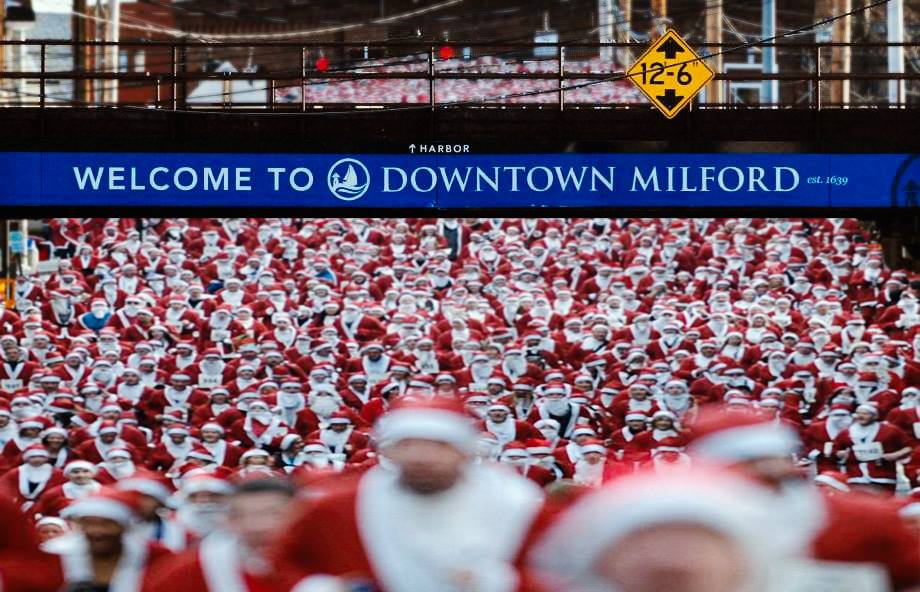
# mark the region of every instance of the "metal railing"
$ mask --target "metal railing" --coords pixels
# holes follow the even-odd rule
[[[312,44],[287,43],[109,42],[75,42],[54,40],[0,41],[0,52],[15,68],[0,72],[0,107],[113,107],[180,110],[336,111],[353,109],[518,108],[561,109],[584,108],[648,108],[647,103],[623,71],[644,46],[639,44],[496,44],[454,43],[450,45],[388,42],[377,44],[334,43]],[[732,44],[700,44],[696,50],[702,55],[721,53],[724,60],[740,68],[724,68],[707,90],[720,99],[702,95],[695,104],[696,108],[713,109],[790,108],[807,109],[846,108],[917,108],[920,104],[920,74],[909,65],[907,73],[887,73],[886,55],[892,44],[774,43],[783,72],[766,75],[757,68],[758,47],[734,51]],[[778,80],[780,101],[768,104],[758,100],[758,85]],[[119,45],[120,64],[101,64],[106,47]],[[920,43],[902,44],[908,56],[920,55]],[[840,71],[844,58],[852,64],[847,71]]]

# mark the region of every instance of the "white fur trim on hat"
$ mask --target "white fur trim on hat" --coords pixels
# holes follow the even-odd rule
[[[879,409],[873,405],[867,404],[862,404],[857,407],[855,411],[861,411],[870,413],[878,417],[879,415]]]
[[[48,457],[50,456],[49,452],[45,449],[36,447],[37,448],[29,448],[24,451],[21,455],[23,460],[27,460],[33,457],[40,456]]]
[[[78,469],[85,469],[90,471],[94,475],[96,474],[98,469],[94,464],[87,461],[81,460],[75,460],[70,462],[64,467],[63,472],[64,476],[69,476],[72,471]]]
[[[815,477],[814,480],[816,483],[820,483],[841,491],[846,492],[850,491],[848,484],[840,481],[826,474],[822,474]]]
[[[294,433],[289,433],[282,438],[280,448],[284,451],[288,450],[295,441],[301,438],[298,434]]]
[[[130,491],[137,492],[155,499],[166,505],[171,495],[169,488],[162,483],[153,479],[145,478],[128,478],[119,481],[115,484],[115,488],[120,491]]]
[[[226,433],[224,427],[217,423],[214,422],[210,422],[205,424],[201,427],[201,431],[207,430],[211,430],[216,431],[222,434]]]
[[[605,455],[607,454],[607,450],[604,446],[597,444],[588,444],[580,447],[580,452],[584,454],[584,453],[595,452]]]
[[[790,455],[797,451],[801,444],[798,435],[788,426],[765,423],[741,426],[720,431],[702,438],[690,446],[690,455],[714,461],[728,461],[733,462]]]
[[[418,439],[431,440],[450,444],[463,451],[472,453],[474,450],[477,434],[470,420],[460,414],[449,411],[432,409],[417,409],[408,408],[394,410],[382,416],[375,427],[375,431],[382,449],[404,439]]]
[[[92,496],[78,500],[65,508],[61,512],[61,516],[67,519],[81,518],[90,516],[95,517],[107,518],[125,526],[129,525],[134,517],[134,513],[130,507],[116,500],[97,496]]]

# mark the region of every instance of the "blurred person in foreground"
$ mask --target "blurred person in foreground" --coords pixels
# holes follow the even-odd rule
[[[288,590],[293,582],[287,582],[281,573],[273,569],[268,560],[268,553],[280,530],[287,526],[295,492],[293,486],[285,480],[272,478],[249,480],[238,485],[229,497],[227,515],[221,526],[214,533],[203,540],[198,548],[186,552],[159,565],[157,570],[147,578],[144,590],[178,592],[270,592]]]
[[[133,493],[104,489],[97,493],[76,501],[64,509],[61,515],[75,526],[73,531],[46,542],[42,549],[54,556],[45,567],[59,583],[55,589],[73,592],[137,592],[141,590],[144,577],[154,564],[172,554],[166,548],[137,536],[133,528],[136,518],[136,498]]]
[[[795,575],[800,582],[833,578],[846,579],[853,590],[872,592],[920,590],[920,538],[898,515],[898,506],[890,500],[836,488],[819,488],[807,483],[803,473],[796,465],[793,456],[801,450],[801,443],[795,430],[784,424],[766,421],[761,417],[739,411],[714,411],[702,414],[694,430],[688,452],[695,462],[726,468],[746,477],[769,493],[773,521],[783,527],[774,534],[778,537],[802,528],[810,531],[809,562],[800,563]],[[818,483],[831,481],[826,474]],[[854,587],[857,581],[867,583],[861,587]],[[806,587],[788,589],[808,591]]]
[[[61,583],[47,568],[53,558],[40,551],[35,531],[25,516],[7,495],[0,495],[0,589],[4,592],[58,592]],[[0,488],[0,494],[8,493]]]
[[[561,514],[529,554],[529,566],[547,590],[576,592],[781,592],[770,585],[770,569],[780,561],[796,556],[807,536],[807,529],[796,529],[782,537],[773,536],[778,526],[769,514],[765,491],[740,477],[715,470],[694,469],[693,473],[661,475],[650,470],[620,478],[580,498]]]
[[[533,483],[494,463],[473,464],[477,437],[472,421],[455,400],[439,399],[424,403],[404,401],[395,405],[375,425],[375,438],[379,443],[381,463],[359,477],[307,503],[304,510],[278,542],[278,565],[304,577],[297,591],[367,589],[388,592],[510,592],[533,589],[515,564],[536,524],[542,524],[543,495]],[[325,587],[330,575],[338,578],[338,587]]]

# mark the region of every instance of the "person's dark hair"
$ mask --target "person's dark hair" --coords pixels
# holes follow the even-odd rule
[[[267,493],[276,493],[293,498],[296,494],[296,489],[289,480],[277,478],[269,478],[265,479],[255,479],[241,483],[235,489],[233,495],[237,496],[250,494]]]

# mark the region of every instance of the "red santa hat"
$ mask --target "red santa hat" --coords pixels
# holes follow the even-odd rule
[[[871,404],[862,404],[856,407],[856,412],[864,412],[869,413],[873,415],[877,418],[879,415],[879,409],[875,405]]]
[[[477,434],[472,422],[458,401],[441,397],[430,401],[413,401],[397,402],[392,409],[380,418],[374,428],[375,435],[382,449],[404,439],[423,439],[447,443],[462,451],[470,453],[474,452]]]
[[[328,423],[331,425],[350,425],[352,422],[351,416],[345,411],[336,411],[331,415]]]
[[[790,427],[768,421],[761,417],[741,412],[723,412],[703,413],[692,434],[690,455],[713,462],[730,464],[750,460],[792,455],[800,446],[799,436]]]
[[[112,460],[117,458],[128,459],[132,459],[132,455],[128,449],[119,447],[117,448],[113,448],[108,450],[105,455],[105,461]]]
[[[604,446],[602,441],[594,439],[590,439],[580,446],[580,452],[583,454],[593,452],[595,452],[606,456],[607,452],[607,448]]]
[[[329,450],[325,443],[319,440],[310,440],[305,442],[304,450],[302,451],[306,453],[315,452],[329,453]]]
[[[187,458],[205,461],[211,463],[215,462],[215,458],[211,452],[201,444],[194,444],[187,456]]]
[[[804,544],[812,532],[804,524],[788,527],[784,537],[776,537],[779,526],[771,517],[768,494],[750,482],[731,474],[701,469],[689,474],[643,472],[618,479],[580,498],[563,512],[535,545],[530,555],[531,564],[558,577],[556,589],[597,589],[596,565],[603,552],[629,540],[630,535],[658,526],[695,525],[719,533],[732,542],[733,546],[751,567],[751,580],[776,561]],[[750,579],[741,586],[748,587]]]
[[[66,464],[63,470],[64,477],[68,477],[75,470],[85,469],[95,476],[97,472],[97,467],[92,463],[82,460],[75,460]]]
[[[836,471],[825,471],[814,478],[814,483],[822,484],[837,490],[849,493],[850,489],[847,483],[849,478],[843,473]]]
[[[119,491],[132,492],[154,498],[165,506],[169,500],[172,493],[169,487],[161,480],[151,473],[149,476],[142,474],[136,474],[129,478],[118,481],[114,486]]]
[[[232,491],[232,486],[224,479],[212,474],[204,472],[191,472],[183,478],[178,494],[181,500],[192,494],[200,492],[206,492],[218,494],[229,495]]]
[[[77,500],[68,506],[61,512],[61,516],[69,520],[91,517],[105,518],[116,522],[126,527],[131,524],[136,515],[137,501],[136,494],[126,491],[121,491],[113,489],[104,488],[98,492],[88,497]]]
[[[22,459],[26,461],[31,458],[38,457],[43,457],[48,458],[50,455],[43,445],[39,443],[34,443],[25,448],[21,454]]]
[[[529,454],[553,454],[553,449],[548,440],[535,438],[526,440],[526,449]]]

